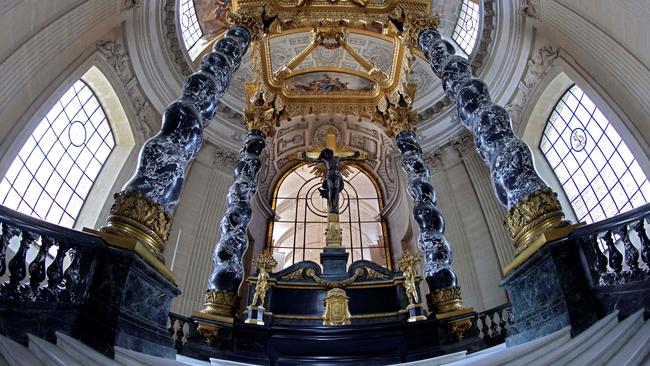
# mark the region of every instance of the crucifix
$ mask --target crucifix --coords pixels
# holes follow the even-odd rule
[[[325,145],[316,146],[316,150],[301,153],[301,158],[309,163],[313,164],[317,174],[323,177],[323,181],[319,191],[322,197],[327,199],[328,209],[328,225],[326,231],[326,241],[327,247],[342,247],[342,238],[339,220],[339,196],[344,187],[344,183],[342,172],[345,174],[345,170],[349,161],[362,160],[366,159],[365,155],[357,151],[353,152],[346,146],[337,143],[337,137],[334,129],[329,129],[326,136]]]

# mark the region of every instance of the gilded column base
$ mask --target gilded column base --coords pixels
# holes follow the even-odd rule
[[[204,308],[200,312],[196,312],[191,315],[194,317],[214,321],[226,323],[233,323],[236,311],[236,308],[239,301],[238,296],[235,294],[230,292],[219,290],[207,290],[204,297]]]
[[[165,212],[162,205],[153,202],[139,192],[130,191],[128,192],[119,192],[114,195],[114,202],[107,220],[107,225],[99,229],[104,232],[125,237],[133,238],[138,241],[153,255],[161,262],[164,263],[164,258],[162,254],[164,249],[164,244],[167,240],[172,224],[172,217]]]
[[[549,188],[535,192],[529,195],[523,200],[511,208],[508,215],[504,221],[514,241],[516,253],[520,254],[538,240],[545,232],[559,229],[570,225],[570,222],[566,220],[556,193]]]

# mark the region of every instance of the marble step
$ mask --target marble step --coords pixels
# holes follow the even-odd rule
[[[397,364],[395,365],[412,366],[437,366],[446,365],[452,362],[460,360],[465,359],[467,355],[467,351],[463,351],[455,353],[440,356],[428,359],[415,361],[404,363]]]
[[[0,335],[0,355],[7,366],[40,366],[44,365],[28,348],[4,336]]]
[[[208,361],[199,360],[185,356],[181,355],[177,355],[176,359],[177,361],[189,366],[211,366],[211,363]]]
[[[478,355],[448,364],[455,366],[478,365],[483,366],[512,364],[515,365],[524,365],[517,360],[530,355],[537,355],[544,352],[543,350],[548,350],[556,348],[567,341],[571,338],[570,331],[570,327],[566,327],[554,333],[523,344],[493,352]]]
[[[647,357],[650,357],[650,321],[645,321],[639,330],[634,335],[629,342],[619,349],[617,353],[610,358],[605,365],[610,366],[629,365],[627,366],[646,365],[650,362]]]
[[[586,365],[595,366],[604,364],[610,358],[634,335],[643,324],[643,311],[639,311],[620,322],[612,331],[607,333],[604,337],[597,341],[594,345],[584,352],[571,360],[567,360],[567,365]]]
[[[56,345],[38,337],[28,334],[28,349],[40,360],[43,365],[50,366],[83,366],[85,365],[68,354]]]
[[[586,351],[598,341],[610,333],[613,329],[619,325],[618,316],[618,312],[614,312],[600,320],[574,338],[552,351],[538,358],[531,361],[530,365],[561,365],[573,359]]]
[[[56,333],[57,341],[56,346],[75,359],[80,361],[83,365],[104,366],[118,366],[119,364],[115,361],[105,356],[99,352],[77,340],[69,336],[59,332]]]
[[[114,359],[119,365],[128,366],[187,366],[187,364],[173,359],[169,359],[153,356],[119,347],[114,347],[115,355]]]

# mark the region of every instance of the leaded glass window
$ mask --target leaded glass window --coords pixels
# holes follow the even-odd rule
[[[325,244],[325,229],[327,225],[327,200],[321,197],[318,189],[321,185],[322,178],[317,176],[308,165],[300,165],[286,174],[279,182],[273,197],[272,205],[274,212],[274,218],[271,222],[269,230],[269,240],[275,256],[280,262],[280,268],[285,268],[300,261],[309,260],[319,263],[320,253]],[[390,252],[387,242],[385,225],[380,215],[383,204],[379,189],[371,178],[359,167],[350,164],[348,176],[344,176],[345,185],[339,200],[340,219],[344,246],[350,252],[348,263],[363,259],[372,261],[390,269]]]
[[[635,158],[616,130],[591,100],[579,87],[574,85],[559,100],[548,120],[540,143],[540,147],[549,164],[553,169],[565,192],[578,219],[590,223],[602,220],[646,203],[650,197],[650,184]]]
[[[94,93],[85,82],[79,80],[56,102],[25,143],[11,165],[0,184],[0,204],[38,218],[67,227],[72,227],[93,184],[104,164],[115,146],[112,130],[102,107]]]
[[[454,30],[452,38],[462,49],[467,55],[471,55],[477,40],[480,22],[480,16],[478,0],[463,0],[462,3],[458,20]]]
[[[197,43],[203,35],[197,16],[195,9],[194,0],[180,0],[179,7],[181,33],[186,50],[191,50]]]

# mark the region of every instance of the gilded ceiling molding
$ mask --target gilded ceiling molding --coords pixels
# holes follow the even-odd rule
[[[128,98],[138,119],[138,123],[134,124],[146,139],[153,134],[153,130],[152,124],[153,118],[153,109],[150,103],[142,91],[137,78],[133,72],[130,58],[124,47],[121,43],[110,40],[101,40],[96,45],[97,51],[104,57],[111,67],[115,70],[128,94]]]
[[[506,109],[510,112],[512,118],[513,128],[518,133],[521,126],[523,124],[521,120],[523,110],[529,102],[531,95],[533,94],[540,82],[554,65],[560,54],[560,50],[550,45],[545,45],[536,51],[528,60],[526,71],[519,83],[514,97],[511,102],[506,105]]]

